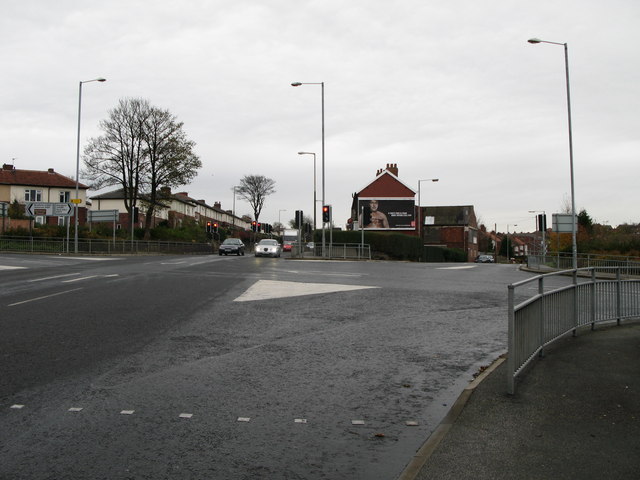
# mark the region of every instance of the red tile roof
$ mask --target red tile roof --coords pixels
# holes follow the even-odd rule
[[[71,188],[75,188],[76,183],[75,180],[63,175],[56,173],[52,168],[47,171],[26,170],[16,169],[9,165],[4,165],[0,172],[0,185],[31,186]],[[89,187],[80,183],[79,186],[80,189],[88,189]]]

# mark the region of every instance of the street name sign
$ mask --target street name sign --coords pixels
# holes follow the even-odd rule
[[[27,202],[25,208],[26,214],[30,216],[72,216],[74,209],[74,205],[71,203],[37,202]]]

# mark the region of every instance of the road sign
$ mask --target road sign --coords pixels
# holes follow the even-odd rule
[[[572,214],[552,214],[552,231],[558,233],[572,233],[573,229],[572,225],[574,224]],[[577,232],[577,217],[576,215],[575,229]]]
[[[119,217],[119,210],[98,210],[96,211],[90,210],[86,213],[88,213],[88,222],[117,222]]]
[[[27,202],[25,208],[26,214],[30,216],[72,216],[74,209],[74,205],[71,203],[38,202],[37,202]]]
[[[82,202],[82,200],[80,199],[71,199],[71,203],[76,204],[81,204]]]

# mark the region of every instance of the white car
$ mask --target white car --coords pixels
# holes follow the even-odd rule
[[[270,239],[262,239],[255,247],[255,257],[263,256],[280,257],[282,249],[278,241]]]

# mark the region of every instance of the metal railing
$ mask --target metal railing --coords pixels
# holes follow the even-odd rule
[[[213,253],[212,245],[207,243],[160,241],[122,240],[88,239],[78,239],[78,254],[100,254],[104,255],[113,254],[204,254]],[[74,253],[74,243],[65,238],[55,237],[20,237],[0,236],[0,252],[25,253],[40,253],[63,254]]]
[[[342,244],[334,243],[325,245],[325,250],[323,253],[322,244],[316,243],[315,246],[314,256],[327,259],[366,259],[371,260],[371,249],[369,244],[349,243]]]
[[[537,355],[542,357],[545,347],[570,332],[575,333],[578,327],[590,325],[593,330],[596,323],[614,321],[618,323],[624,319],[640,317],[640,278],[633,278],[623,275],[624,268],[618,267],[592,267],[573,270],[567,270],[537,276],[508,286],[508,393],[515,394],[515,380]],[[545,281],[559,275],[571,275],[572,280],[571,284],[545,292]],[[517,291],[533,283],[537,283],[537,294],[515,305]]]
[[[601,268],[620,267],[623,269],[622,273],[626,275],[640,275],[640,257],[591,254],[579,254],[577,257],[577,268],[584,268],[592,267]],[[544,255],[527,255],[527,266],[534,269],[564,270],[573,268],[572,254],[563,252],[557,253],[551,252]]]

